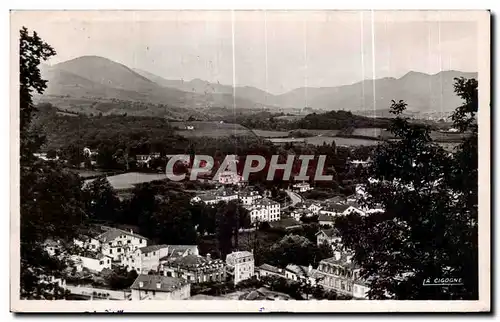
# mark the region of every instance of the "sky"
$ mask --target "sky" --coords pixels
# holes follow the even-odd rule
[[[386,77],[400,77],[410,71],[416,71],[434,74],[444,70],[477,71],[477,23],[465,15],[458,17],[449,12],[323,11],[308,12],[302,11],[211,11],[75,12],[17,12],[11,16],[12,28],[18,28],[20,24],[36,32],[57,51],[57,55],[48,62],[53,64],[85,55],[102,56],[130,67],[142,69],[168,79],[182,79],[188,81],[196,78],[219,83],[240,86],[254,86],[274,94],[279,94],[301,87],[326,87],[350,84],[366,79],[376,79]]]

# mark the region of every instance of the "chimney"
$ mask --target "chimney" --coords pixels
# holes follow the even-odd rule
[[[161,283],[159,282],[156,283],[156,288],[159,289],[161,289]]]
[[[209,262],[211,259],[211,254],[209,253],[206,254],[206,258]]]
[[[133,230],[131,228],[130,230],[130,234],[134,234]]]
[[[308,273],[311,273],[312,269],[312,265],[309,265],[308,268]]]
[[[347,257],[346,255],[346,261],[347,263],[351,263],[352,259],[352,255],[348,255]]]
[[[139,282],[139,287],[142,287],[140,288],[144,287],[144,283],[143,282]]]
[[[334,254],[335,254],[335,258],[336,260],[340,260],[341,256],[341,255],[340,251],[335,251]]]

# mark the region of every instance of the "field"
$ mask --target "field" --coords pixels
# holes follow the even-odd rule
[[[355,128],[352,134],[355,135],[373,137],[378,137],[384,133],[385,135],[386,130],[381,128]]]
[[[380,141],[367,139],[352,138],[334,137],[326,137],[322,136],[322,137],[317,136],[315,137],[311,137],[305,138],[308,144],[312,144],[318,146],[325,144],[331,144],[334,140],[337,146],[364,146],[375,145],[381,142]]]
[[[109,182],[115,190],[120,190],[131,189],[137,184],[166,179],[166,174],[155,174],[134,172],[126,173],[107,177]],[[84,181],[86,183],[90,182],[94,179]]]
[[[264,130],[254,129],[252,130],[257,136],[267,138],[281,138],[288,137],[289,131],[274,131]]]
[[[214,138],[234,136],[255,136],[253,131],[239,124],[214,122],[192,121],[194,122],[170,122],[171,126],[175,129],[177,129],[176,134],[180,135],[184,137],[210,137]],[[190,130],[186,128],[190,126],[194,128]]]

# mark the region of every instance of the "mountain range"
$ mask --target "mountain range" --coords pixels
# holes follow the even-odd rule
[[[74,106],[78,100],[103,102],[108,100],[138,102],[144,104],[154,104],[174,108],[183,108],[192,110],[233,109],[233,104],[240,110],[265,108],[272,110],[300,109],[307,107],[317,110],[346,110],[363,113],[376,110],[385,110],[390,106],[391,100],[406,100],[409,111],[415,113],[450,112],[461,104],[461,100],[453,92],[454,77],[477,78],[477,73],[469,73],[457,71],[444,71],[433,75],[417,72],[410,72],[400,78],[385,78],[361,81],[355,84],[333,87],[298,88],[283,94],[275,95],[254,87],[246,86],[237,87],[195,79],[188,81],[167,79],[150,72],[138,69],[132,69],[124,65],[102,57],[94,56],[82,56],[53,66],[43,65],[41,69],[42,77],[48,80],[48,87],[44,94],[44,100],[50,101],[51,96],[61,102],[62,98],[73,101],[68,106]],[[128,112],[126,107],[117,106],[104,112],[117,113]],[[236,97],[233,103],[233,93]]]

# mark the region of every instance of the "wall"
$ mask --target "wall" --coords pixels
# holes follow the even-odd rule
[[[188,283],[180,288],[172,292],[166,292],[147,290],[149,291],[143,290],[139,290],[133,289],[132,292],[132,297],[131,295],[132,300],[184,300],[190,298],[190,284]]]

